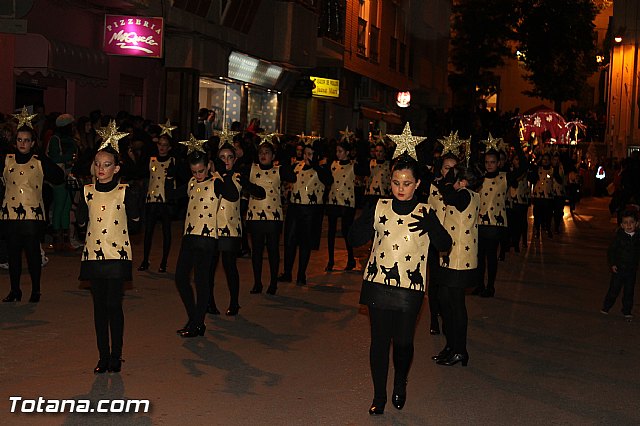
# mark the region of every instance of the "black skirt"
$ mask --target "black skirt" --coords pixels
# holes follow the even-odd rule
[[[415,290],[375,283],[364,280],[362,285],[359,303],[367,306],[376,308],[406,312],[419,312],[425,295],[424,291]]]
[[[108,260],[93,260],[81,261],[81,266],[79,280],[113,279],[120,279],[124,281],[132,281],[132,262],[128,260],[106,259]]]

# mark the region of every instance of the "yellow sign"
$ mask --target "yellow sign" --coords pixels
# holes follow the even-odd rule
[[[339,89],[340,81],[331,79],[310,76],[310,79],[313,83],[312,96],[317,97],[328,97],[339,98]]]

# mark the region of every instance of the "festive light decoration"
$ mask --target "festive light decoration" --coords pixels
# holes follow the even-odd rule
[[[410,125],[407,121],[403,130],[402,134],[398,135],[393,135],[389,134],[387,135],[395,144],[396,142],[396,147],[394,152],[393,159],[398,157],[405,152],[417,161],[417,156],[415,147],[422,142],[428,138],[425,137],[413,136],[411,132]]]
[[[171,126],[171,122],[168,118],[167,121],[163,126],[163,124],[159,124],[159,126],[162,130],[159,136],[166,135],[170,136],[168,137],[172,137],[172,131],[178,128],[176,127],[178,126]]]
[[[110,147],[119,153],[119,146],[118,141],[129,134],[126,132],[118,132],[115,120],[111,120],[106,128],[96,129],[96,133],[101,137],[103,141],[98,150],[101,150]]]
[[[24,126],[27,126],[33,129],[33,126],[31,122],[37,115],[38,114],[29,114],[27,109],[26,106],[24,106],[19,114],[13,114],[13,116],[18,122],[17,129],[19,129]]]
[[[207,141],[205,140],[197,140],[192,133],[191,135],[190,133],[190,138],[188,141],[184,141],[178,142],[181,144],[186,146],[187,148],[187,153],[188,155],[195,151],[199,151],[203,153],[207,153],[206,152],[203,146]]]

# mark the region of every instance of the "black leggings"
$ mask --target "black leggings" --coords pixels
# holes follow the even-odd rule
[[[546,232],[551,232],[551,225],[553,209],[553,199],[536,198],[532,200],[533,205],[534,227],[535,232],[539,232],[542,227]]]
[[[443,319],[443,330],[446,340],[446,347],[450,347],[454,354],[467,354],[466,343],[468,317],[465,302],[465,287],[457,287],[439,286],[438,298],[440,302]]]
[[[528,205],[524,204],[514,204],[512,210],[512,217],[508,223],[510,230],[511,245],[514,247],[519,247],[520,242],[525,247],[527,243],[528,223]]]
[[[11,287],[12,292],[20,292],[20,280],[22,268],[22,252],[25,252],[29,272],[31,277],[32,287],[32,293],[40,293],[41,268],[40,236],[36,234],[24,234],[13,232],[9,230],[6,235],[8,254],[9,271]]]
[[[99,280],[91,280],[91,291],[93,299],[94,313],[94,321],[97,343],[100,359],[119,358],[122,354],[124,322],[124,315],[122,306],[124,281],[120,279],[101,279]],[[110,335],[111,337],[111,347],[110,344]]]
[[[270,286],[277,286],[277,277],[280,259],[280,250],[279,246],[280,240],[280,234],[282,226],[282,222],[278,221],[248,221],[249,229],[251,235],[252,257],[252,263],[254,278],[254,285],[258,287],[262,286],[262,276],[263,254],[265,246],[266,245],[269,262],[270,272]]]
[[[342,206],[327,206],[328,231],[327,235],[328,253],[328,263],[333,265],[334,259],[335,238],[337,230],[337,222],[340,217],[341,221],[341,232],[344,239],[348,257],[348,263],[354,263],[353,249],[346,239],[350,228],[354,220],[355,214],[355,209],[350,207]]]
[[[494,289],[498,266],[498,260],[497,256],[499,243],[500,243],[503,230],[496,226],[487,226],[479,226],[478,247],[478,261],[479,287],[484,289],[485,270],[487,274],[487,283],[486,288],[490,289]]]
[[[209,289],[209,303],[212,308],[216,306],[213,290],[214,290],[215,273],[219,257],[222,257],[222,264],[227,280],[227,284],[230,294],[229,308],[239,307],[239,274],[237,266],[237,251],[217,251],[213,254],[213,258],[211,268],[211,277]]]
[[[171,244],[171,213],[168,205],[161,203],[147,203],[146,207],[145,226],[144,245],[143,263],[149,263],[149,256],[152,244],[153,234],[157,220],[161,222],[163,235],[163,251],[161,265],[166,266]]]
[[[370,364],[374,388],[374,404],[383,405],[387,399],[386,389],[389,364],[389,351],[391,342],[393,339],[394,389],[402,392],[406,383],[414,351],[414,337],[418,311],[406,312],[381,309],[369,306],[369,313],[371,329]]]
[[[189,324],[193,326],[198,326],[203,325],[209,299],[209,288],[211,280],[212,263],[213,259],[214,240],[207,237],[197,237],[183,236],[175,274],[176,285],[189,319]],[[190,282],[190,275],[193,268],[194,283],[196,291],[194,296],[194,292]],[[209,239],[209,242],[197,241],[200,238]]]
[[[305,205],[291,204],[288,209],[285,220],[284,237],[284,275],[291,276],[298,246],[300,247],[299,252],[299,262],[297,276],[297,280],[306,280],[306,270],[310,259],[312,244],[313,244],[311,235],[314,223],[314,216],[317,212],[316,206],[309,206]]]

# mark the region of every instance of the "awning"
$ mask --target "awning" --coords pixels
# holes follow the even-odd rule
[[[92,49],[64,42],[49,39],[39,34],[15,35],[15,73],[19,75],[24,72],[31,74],[39,73],[46,76],[51,74],[63,76],[107,80],[109,72],[109,61],[107,55],[99,51]]]

